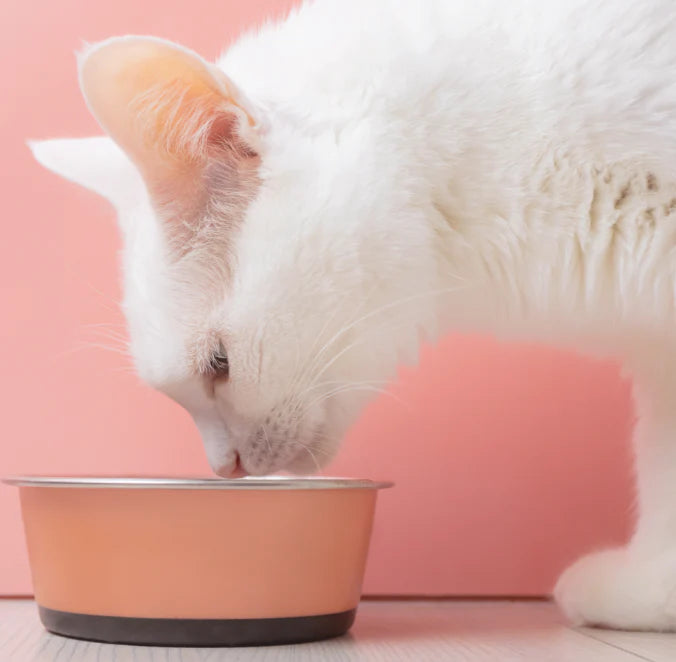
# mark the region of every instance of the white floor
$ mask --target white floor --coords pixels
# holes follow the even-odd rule
[[[660,662],[676,662],[676,635],[606,631],[594,629],[573,629],[566,626],[553,604],[536,601],[366,601],[361,604],[356,624],[348,636],[330,641],[282,647],[215,649],[137,647],[88,643],[47,634],[41,627],[33,602],[26,600],[0,600],[0,662],[279,662],[289,660],[296,662],[391,662],[400,661],[420,662],[463,661],[509,662],[517,660],[531,660],[535,662],[627,662],[641,660]]]

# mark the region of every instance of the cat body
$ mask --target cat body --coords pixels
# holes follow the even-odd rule
[[[307,471],[327,460],[367,399],[393,377],[398,363],[415,361],[419,343],[449,331],[490,332],[502,337],[542,341],[624,361],[635,380],[639,421],[636,432],[639,520],[629,547],[597,553],[579,561],[561,578],[555,593],[566,613],[577,622],[651,629],[676,629],[676,316],[676,6],[668,0],[621,3],[609,0],[497,0],[408,2],[403,0],[319,0],[237,41],[214,66],[183,48],[153,38],[119,38],[91,47],[80,60],[81,85],[88,105],[110,137],[32,143],[38,161],[106,197],[117,207],[124,240],[124,306],[139,375],[187,407],[200,429],[213,469],[227,476],[239,465],[252,474],[285,469]]]

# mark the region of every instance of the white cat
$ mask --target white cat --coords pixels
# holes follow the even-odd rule
[[[449,330],[478,331],[555,343],[598,355],[621,357],[634,375],[640,419],[636,433],[639,521],[630,546],[587,556],[565,572],[554,593],[572,621],[631,628],[676,629],[676,4],[671,0],[471,0],[320,0],[237,42],[215,66],[177,45],[141,36],[113,39],[89,48],[80,61],[81,86],[89,107],[110,137],[31,143],[36,158],[47,167],[107,197],[117,209],[124,238],[124,287],[132,350],[141,377],[185,406],[199,426],[211,464],[223,476],[241,466],[254,475],[281,469],[307,471],[329,458],[368,396],[394,375],[398,362],[415,360],[419,341]]]

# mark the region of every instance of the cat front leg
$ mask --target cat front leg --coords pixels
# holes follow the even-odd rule
[[[634,435],[638,518],[633,538],[626,547],[596,552],[581,558],[562,574],[554,591],[555,599],[572,623],[623,629],[676,631],[676,360],[676,353],[651,352],[650,357],[634,364],[634,390],[638,419]]]

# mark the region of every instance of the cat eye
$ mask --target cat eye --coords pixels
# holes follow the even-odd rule
[[[219,343],[218,349],[212,354],[209,360],[209,373],[214,376],[220,378],[227,378],[229,374],[229,360],[225,349],[222,343]]]

